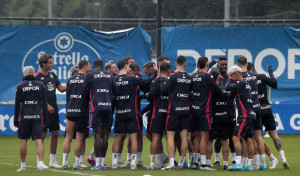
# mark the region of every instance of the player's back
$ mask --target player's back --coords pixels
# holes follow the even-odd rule
[[[268,102],[267,85],[275,89],[277,88],[278,84],[277,85],[277,81],[274,77],[274,79],[268,77],[264,74],[256,74],[257,78],[257,82],[259,97],[258,95],[259,101],[262,107],[265,106],[270,105],[269,100]]]
[[[168,94],[164,94],[161,92],[161,88],[165,83],[168,80],[160,75],[156,80],[155,79],[151,85],[149,96],[154,96],[153,99],[154,104],[154,108],[152,112],[153,115],[153,113],[158,114],[167,114],[168,105],[169,103],[169,98]]]
[[[256,111],[260,110],[260,105],[258,95],[257,78],[255,74],[247,71],[248,72],[242,72],[242,76],[244,80],[248,82],[251,88],[251,98],[253,102],[253,107],[254,111]]]
[[[170,100],[169,101],[169,107],[168,109],[171,114],[174,113],[177,115],[190,115],[189,91],[191,91],[192,79],[192,78],[188,73],[184,72],[177,72],[175,73],[170,75],[167,80],[165,85],[162,87],[163,93],[168,92]]]

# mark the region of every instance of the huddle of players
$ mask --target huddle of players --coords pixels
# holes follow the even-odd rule
[[[214,139],[220,140],[223,148],[224,161],[223,163],[225,170],[228,165],[228,145],[226,140],[233,135],[233,142],[236,155],[235,160],[236,164],[227,169],[232,170],[242,170],[241,163],[242,149],[240,136],[244,137],[246,145],[243,145],[243,155],[249,158],[246,164],[246,170],[251,170],[254,146],[252,130],[253,122],[257,113],[253,110],[259,106],[259,101],[254,100],[253,95],[258,95],[257,89],[253,88],[245,81],[234,79],[236,74],[241,73],[246,80],[255,82],[252,75],[248,72],[242,74],[238,67],[233,67],[230,71],[230,76],[225,72],[221,77],[215,70],[210,74],[206,72],[214,63],[209,65],[206,57],[199,58],[197,65],[198,71],[191,76],[185,72],[186,60],[185,56],[178,56],[176,60],[176,72],[171,74],[169,59],[163,56],[158,59],[158,72],[144,66],[144,71],[149,71],[147,80],[138,75],[128,75],[130,57],[126,57],[117,63],[120,73],[116,76],[117,70],[112,74],[103,70],[104,66],[102,60],[95,60],[94,65],[94,71],[90,72],[90,64],[87,60],[79,62],[79,73],[68,80],[67,87],[67,122],[66,139],[64,145],[63,167],[68,167],[67,157],[70,150],[70,142],[73,138],[74,130],[76,133],[75,162],[72,169],[81,169],[80,162],[85,135],[88,127],[88,103],[91,102],[91,127],[94,132],[94,148],[96,159],[95,166],[91,170],[105,170],[104,162],[108,144],[108,140],[113,118],[114,107],[116,107],[116,120],[114,130],[116,135],[113,147],[113,158],[112,169],[120,167],[119,162],[125,136],[129,133],[130,149],[130,163],[131,169],[136,169],[136,161],[139,143],[138,134],[141,133],[142,127],[140,115],[149,109],[147,136],[151,141],[151,162],[148,169],[157,169],[168,170],[184,168],[187,149],[190,149],[189,158],[192,162],[192,169],[213,170],[207,162],[211,154],[211,145],[206,146]],[[266,97],[266,88],[262,88],[265,97],[259,97],[268,104],[264,107],[269,119],[264,122],[266,129],[275,132],[271,136],[277,149],[281,156],[283,165],[288,168],[280,140],[277,135],[275,122]],[[261,169],[265,169],[264,149],[261,145],[261,118],[256,139],[262,162]],[[139,111],[139,90],[142,90],[151,103],[144,110]],[[166,131],[168,153],[170,164],[163,169],[164,160],[168,157],[164,156],[161,139]],[[179,166],[175,168],[175,146],[177,146],[180,156]],[[237,125],[235,127],[235,110],[233,98],[235,96],[238,109]],[[57,164],[55,157],[48,166]],[[188,140],[188,130],[190,130],[192,140]],[[276,167],[278,161],[270,154],[274,162]],[[225,59],[219,59],[218,67],[221,62],[226,61]],[[237,61],[245,59],[247,64],[247,58],[242,57]],[[52,89],[51,85],[46,85],[47,89]],[[48,112],[53,111],[48,104]],[[201,161],[200,168],[198,164],[198,157]],[[154,165],[155,155],[158,162]],[[275,77],[270,74],[271,78],[276,81]],[[53,89],[58,88],[57,84]],[[253,105],[252,102],[258,103]]]

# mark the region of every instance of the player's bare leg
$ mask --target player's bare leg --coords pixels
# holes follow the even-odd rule
[[[270,131],[269,132],[269,133],[273,141],[276,148],[280,155],[282,163],[285,169],[289,169],[290,167],[286,160],[283,148],[281,141],[278,135],[276,130],[272,130]]]
[[[262,134],[261,130],[253,130],[254,136],[255,142],[256,140],[257,145],[261,160],[261,164],[260,168],[263,168],[260,170],[264,170],[266,169],[266,165],[265,152],[264,143],[262,138]]]
[[[131,169],[136,169],[136,162],[137,156],[138,146],[137,137],[137,133],[131,133],[133,134],[129,134],[129,138],[131,142],[131,163],[130,165]]]
[[[68,167],[68,156],[70,152],[71,144],[72,140],[74,135],[75,123],[74,121],[69,121],[71,120],[66,119],[66,127],[67,125],[66,131],[66,135],[63,145],[63,160],[62,164],[63,168],[67,169]]]
[[[227,141],[228,140],[221,140],[222,149],[223,157],[223,169],[227,169],[228,165],[228,159],[229,151],[229,147]]]

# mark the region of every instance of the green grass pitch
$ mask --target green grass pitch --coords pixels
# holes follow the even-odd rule
[[[6,176],[11,175],[22,175],[26,176],[39,175],[47,176],[60,175],[85,175],[90,176],[94,175],[113,176],[141,176],[145,175],[160,176],[182,176],[208,175],[215,176],[223,175],[221,176],[231,175],[229,176],[238,175],[253,175],[257,176],[262,175],[278,176],[291,175],[300,175],[300,154],[299,150],[300,142],[300,135],[280,135],[286,156],[291,168],[290,170],[284,170],[281,161],[275,170],[244,172],[223,171],[220,166],[217,171],[208,171],[192,170],[188,169],[171,171],[161,171],[159,170],[151,171],[141,168],[132,171],[128,167],[115,170],[108,169],[104,171],[90,171],[89,168],[79,171],[75,171],[71,169],[66,170],[60,169],[48,169],[43,172],[39,173],[36,172],[36,162],[35,145],[34,141],[28,140],[27,150],[28,150],[26,161],[27,171],[21,174],[15,171],[20,167],[19,148],[19,141],[16,136],[0,136],[0,175]],[[144,142],[143,159],[146,164],[149,164],[150,157],[149,153],[150,143],[148,139],[144,135]],[[111,135],[109,141],[109,146],[105,163],[111,165],[112,144],[115,135]],[[57,152],[57,159],[60,165],[62,161],[62,144],[64,140],[63,136],[60,136]],[[280,158],[279,154],[275,149],[271,138],[263,138],[269,145],[275,157],[280,161]],[[45,140],[45,164],[49,165],[49,135]],[[88,155],[93,145],[93,138],[91,137],[87,139],[86,157]],[[73,141],[71,151],[69,157],[69,165],[71,165],[74,158],[74,152],[73,152],[75,141]],[[125,162],[127,150],[125,145],[122,156],[122,161]],[[269,162],[269,160],[267,156],[267,166]],[[214,162],[214,156],[211,161]],[[163,142],[165,146],[165,138]],[[177,153],[177,161],[179,159]]]

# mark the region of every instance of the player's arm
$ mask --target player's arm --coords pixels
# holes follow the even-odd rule
[[[209,69],[215,65],[217,63],[218,63],[219,60],[218,59],[214,59],[216,60],[211,60],[213,61],[209,62],[209,68],[207,69]]]
[[[87,74],[85,77],[84,81],[83,85],[84,83],[83,88],[83,97],[88,103],[89,101],[90,95],[89,97],[90,89],[90,74]]]
[[[148,97],[149,101],[153,101],[154,99],[154,98],[158,92],[157,92],[160,88],[160,82],[157,80],[159,79],[155,80],[154,80],[150,87],[150,91],[148,95]]]
[[[234,82],[230,79],[228,79],[225,86],[225,90],[228,91],[232,91],[230,92],[236,91],[240,91],[241,89],[241,84],[242,82],[240,81]]]
[[[157,70],[154,70],[153,74],[149,77],[150,78],[145,79],[141,77],[136,76],[138,77],[136,77],[137,85],[140,86],[141,89],[144,93],[147,89],[148,88],[149,88],[152,82],[157,76]],[[149,89],[148,90],[149,92]]]
[[[219,94],[220,93],[222,93],[222,88],[221,90],[220,86],[218,86],[214,80],[212,75],[208,75],[206,78],[207,83],[208,81],[208,87],[209,85],[210,89]]]
[[[268,65],[268,70],[270,78],[269,79],[266,75],[266,84],[271,87],[275,89],[277,89],[278,85],[277,81],[273,73],[273,71],[272,67]]]
[[[57,89],[61,92],[65,92],[67,89],[67,85],[63,85],[61,84],[57,86]]]
[[[43,117],[43,125],[44,127],[46,123],[47,125],[48,116],[47,118],[48,114],[47,112],[48,110],[47,98],[46,87],[45,89],[44,85],[42,85],[42,106],[43,112],[42,110],[43,115],[42,113]]]
[[[149,111],[153,108],[154,105],[153,102],[150,102],[147,106],[140,111],[140,114],[143,114]]]
[[[21,100],[22,102],[21,95],[22,97],[21,92],[21,87],[20,89],[18,85],[16,92],[15,103],[14,121],[14,126],[17,127],[19,126],[19,121],[18,117],[19,119],[20,110]]]

